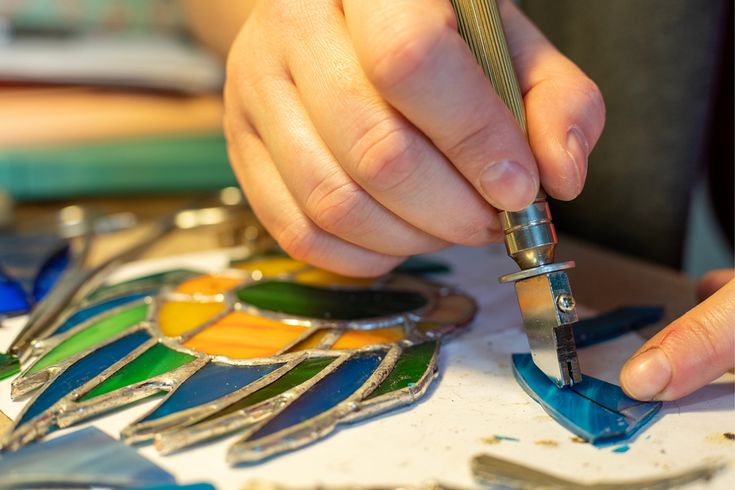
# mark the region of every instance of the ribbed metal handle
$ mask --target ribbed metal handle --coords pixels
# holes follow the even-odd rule
[[[452,0],[457,17],[460,34],[465,40],[494,87],[498,94],[515,117],[523,131],[527,133],[527,126],[523,100],[517,78],[512,63],[504,32],[499,10],[495,0]]]

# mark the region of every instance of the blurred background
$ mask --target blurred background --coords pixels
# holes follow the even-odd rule
[[[23,211],[97,198],[159,202],[161,197],[222,188],[236,182],[230,169],[221,128],[224,64],[222,58],[203,47],[189,29],[192,19],[206,9],[207,0],[0,0],[0,222],[7,224],[23,216]],[[612,2],[577,0],[521,0],[520,5],[556,45],[597,82],[606,98],[608,115],[607,129],[591,157],[586,190],[573,203],[551,203],[557,226],[562,232],[696,276],[712,268],[733,266],[733,2],[729,0],[616,0]]]

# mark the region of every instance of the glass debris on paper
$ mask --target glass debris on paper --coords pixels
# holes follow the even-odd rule
[[[567,388],[559,388],[535,365],[530,354],[513,354],[512,359],[514,375],[521,386],[531,397],[540,404],[549,415],[562,425],[583,439],[598,445],[613,443],[628,439],[649,422],[662,406],[662,402],[642,402],[628,398],[620,387],[589,376],[585,375],[582,382]]]
[[[16,452],[0,453],[0,489],[11,488],[91,487],[128,487],[169,485],[176,483],[173,476],[142,456],[134,449],[109,436],[97,428],[88,427],[51,440],[35,443],[24,447]]]
[[[171,270],[136,278],[117,284],[105,285],[89,295],[79,308],[52,326],[47,336],[36,340],[34,361],[12,382],[11,395],[15,399],[34,394],[11,429],[0,441],[1,447],[14,450],[40,438],[56,427],[64,428],[152,396],[164,396],[154,408],[124,429],[121,436],[126,442],[153,441],[160,452],[169,453],[225,435],[238,435],[227,456],[230,463],[252,462],[311,443],[336,429],[337,425],[356,421],[413,402],[422,396],[435,376],[441,338],[472,320],[476,309],[474,301],[459,291],[415,274],[446,270],[444,266],[423,259],[406,264],[402,270],[376,279],[346,278],[279,255],[263,255],[233,263],[229,269],[214,271]]]

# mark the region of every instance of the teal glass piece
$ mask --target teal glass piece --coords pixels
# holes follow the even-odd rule
[[[448,264],[429,258],[421,256],[412,256],[394,269],[392,272],[399,273],[419,275],[432,274],[445,274],[451,272],[451,268]]]
[[[178,270],[171,270],[136,278],[116,284],[102,286],[90,294],[85,300],[88,303],[101,301],[110,297],[148,290],[157,290],[164,286],[177,284],[191,278],[202,274],[203,273],[190,270],[182,269]]]
[[[239,299],[258,308],[297,316],[335,320],[357,320],[375,318],[411,312],[421,308],[427,304],[426,298],[419,293],[411,291],[383,290],[375,290],[365,289],[359,290],[324,288],[282,281],[266,281],[247,286],[237,291]]]
[[[96,428],[88,427],[51,440],[31,444],[13,452],[0,453],[0,489],[68,487],[105,487],[124,488],[146,486],[155,486],[175,484],[175,480],[172,475],[142,456],[133,448],[113,438]]]
[[[620,387],[589,376],[585,375],[582,382],[567,388],[559,388],[535,365],[530,354],[512,354],[513,372],[518,382],[527,393],[544,408],[546,412],[562,425],[579,436],[596,445],[603,445],[627,440],[650,421],[662,406],[661,402],[641,402],[627,397]]]
[[[656,306],[642,307],[623,307],[595,317],[578,321],[573,326],[576,347],[580,348],[592,345],[615,338],[631,331],[637,330],[660,321],[663,316],[664,308]]]

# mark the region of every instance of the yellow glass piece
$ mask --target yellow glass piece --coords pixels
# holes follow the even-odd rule
[[[266,278],[273,277],[303,269],[309,266],[305,263],[287,257],[279,256],[271,256],[269,257],[264,257],[236,264],[232,267],[252,272],[258,271]]]
[[[305,339],[299,342],[288,350],[288,352],[294,352],[317,348],[321,343],[322,341],[331,330],[329,329],[319,329],[314,332]]]
[[[170,337],[175,337],[185,333],[207,322],[224,310],[226,304],[219,302],[170,301],[165,303],[160,307],[159,314],[159,325],[163,334]]]
[[[370,286],[375,280],[375,278],[359,278],[343,276],[324,270],[314,268],[297,274],[294,277],[295,281],[304,284],[328,286],[329,285],[364,287]]]
[[[213,275],[203,275],[194,277],[185,281],[178,286],[174,291],[185,294],[191,294],[214,295],[226,292],[243,282],[242,278],[220,275]]]
[[[404,328],[400,327],[391,327],[382,329],[368,330],[350,330],[344,332],[331,348],[333,350],[358,348],[371,345],[396,342],[402,340],[406,337]]]
[[[237,359],[264,357],[270,356],[275,354],[304,334],[307,329],[303,327],[288,325],[275,320],[254,316],[240,311],[231,313],[185,342],[186,347],[212,355],[221,355]]]

